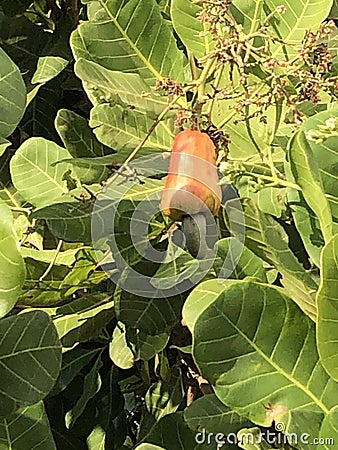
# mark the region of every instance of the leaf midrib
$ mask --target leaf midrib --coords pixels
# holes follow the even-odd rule
[[[120,33],[126,41],[135,52],[139,58],[143,61],[145,65],[153,74],[157,79],[162,79],[161,75],[150,63],[144,56],[140,51],[138,48],[125,32],[125,31],[120,25],[117,19],[111,12],[104,1],[102,0],[98,0],[101,6],[106,12]],[[160,27],[161,29],[163,25],[161,22]]]
[[[215,309],[221,314],[224,318],[238,333],[261,357],[273,367],[276,371],[284,376],[288,380],[301,390],[313,400],[315,404],[316,404],[323,410],[325,414],[329,414],[329,409],[310,391],[305,387],[297,380],[278,365],[272,360],[252,341],[247,337],[237,325],[231,321],[229,317],[225,315],[223,310],[219,308],[214,304]],[[285,306],[288,308],[288,305]]]

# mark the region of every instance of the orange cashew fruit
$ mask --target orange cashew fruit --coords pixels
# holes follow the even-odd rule
[[[204,258],[206,251],[206,214],[217,216],[221,202],[221,190],[216,163],[216,149],[210,137],[205,133],[194,130],[185,130],[176,135],[171,153],[168,177],[162,195],[160,206],[163,213],[175,221],[182,221],[182,230],[185,235],[187,246],[191,254],[198,258]]]

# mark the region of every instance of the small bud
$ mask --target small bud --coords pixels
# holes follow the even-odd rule
[[[287,11],[287,9],[285,5],[279,5],[276,10],[277,10],[278,13],[283,14]]]

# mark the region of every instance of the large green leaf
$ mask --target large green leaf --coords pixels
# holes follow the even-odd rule
[[[36,210],[32,215],[33,218],[38,219],[45,219],[53,234],[60,239],[70,242],[78,242],[91,243],[91,230],[92,208],[92,204],[89,202],[70,202],[58,203]]]
[[[338,432],[337,428],[338,418],[338,408],[336,407],[331,409],[330,412],[323,421],[322,426],[320,432],[320,442],[318,446],[317,445],[317,450],[329,450],[333,448],[338,440]]]
[[[17,300],[24,282],[25,274],[25,268],[23,260],[19,250],[16,237],[13,230],[13,219],[9,209],[1,200],[0,205],[0,317],[2,317],[8,313],[13,307]]]
[[[154,298],[150,299],[145,297],[139,297],[119,289],[116,295],[117,304],[116,306],[118,318],[129,327],[141,330],[148,334],[156,335],[168,331],[179,321],[180,315],[180,310],[182,305],[183,299],[179,296],[167,298]]]
[[[56,448],[43,403],[42,401],[34,405],[26,407],[6,418],[0,420],[0,447],[2,450],[6,450],[10,449],[15,450],[32,449],[39,450],[56,450]]]
[[[307,143],[310,148],[320,173],[320,177],[325,194],[330,206],[331,211],[335,222],[338,222],[338,179],[337,175],[338,159],[337,137],[336,136],[338,120],[338,107],[335,102],[332,107],[326,111],[321,112],[309,118],[302,124],[301,129],[307,138]],[[320,140],[312,137],[317,134],[322,135],[326,135],[326,139]],[[318,215],[317,210],[313,209]],[[332,131],[332,124],[334,129]]]
[[[98,63],[108,69],[131,73],[139,73],[142,79],[153,84],[155,80],[164,77],[168,77],[181,81],[185,80],[183,68],[185,59],[182,52],[178,50],[173,34],[161,15],[160,9],[155,0],[98,0],[101,10],[92,21],[82,23],[72,35],[71,43],[76,59],[81,57]]]
[[[248,426],[250,422],[237,414],[228,407],[224,405],[215,394],[206,395],[196,400],[184,410],[184,418],[191,429],[200,431],[205,428],[208,432],[217,433],[223,430],[228,434],[231,433],[235,433],[244,426]]]
[[[23,197],[34,206],[41,207],[54,203],[56,201],[61,201],[63,196],[68,193],[67,183],[64,176],[67,171],[71,170],[72,166],[66,163],[54,164],[63,159],[71,158],[70,154],[66,149],[59,147],[56,143],[40,138],[33,137],[25,141],[16,152],[12,158],[10,166],[13,183],[16,188]]]
[[[253,282],[238,281],[225,288],[203,313],[199,315],[193,329],[193,355],[201,373],[213,386],[216,394],[221,401],[239,414],[247,417],[259,425],[270,426],[273,420],[284,425],[284,432],[299,432],[299,425],[304,426],[303,421],[306,417],[309,423],[308,429],[314,436],[318,435],[320,422],[335,404],[335,399],[338,392],[338,384],[329,377],[320,363],[315,342],[315,324],[304,315],[291,299],[285,295],[282,289]]]
[[[102,104],[94,107],[91,112],[90,126],[94,128],[94,132],[100,142],[116,150],[133,149],[143,140],[153,123],[153,120],[149,118],[146,114],[123,108],[117,105],[113,107],[108,104]],[[149,152],[162,151],[167,151],[171,149],[173,140],[173,135],[170,125],[167,121],[162,121],[150,136],[142,149],[141,154],[146,148]]]
[[[252,1],[234,0],[231,5],[231,9],[237,22],[242,25],[245,32],[248,33],[252,33],[256,31],[264,18],[264,12],[263,7],[264,3],[262,0]]]
[[[286,8],[285,14],[277,14],[273,23],[273,27],[279,39],[288,44],[286,45],[276,43],[272,48],[272,57],[285,57],[286,54],[289,59],[297,55],[297,45],[300,45],[304,37],[305,33],[309,28],[316,31],[322,22],[328,17],[332,4],[332,0],[287,0],[282,3]],[[281,5],[280,0],[268,0],[264,3],[269,11],[273,11],[276,7]]]
[[[338,289],[338,235],[336,234],[326,245],[322,251],[321,260],[321,284],[317,295],[318,315],[318,326],[317,330],[318,348],[322,363],[329,374],[336,380],[338,380]]]
[[[150,90],[148,86],[137,73],[126,73],[115,70],[110,70],[92,61],[81,58],[75,63],[75,71],[84,84],[84,88],[90,99],[94,105],[108,102],[111,103],[117,102],[122,105],[133,107],[140,111],[144,111],[154,116],[159,114],[167,107],[167,99]]]
[[[14,63],[0,47],[0,65],[1,69],[0,76],[0,95],[1,99],[0,120],[0,136],[4,138],[10,135],[15,129],[23,115],[25,109],[26,99],[26,89],[18,67]]]
[[[174,28],[182,41],[189,51],[197,58],[201,58],[210,52],[212,48],[212,44],[207,25],[197,18],[197,14],[201,12],[202,10],[201,6],[189,0],[172,0],[171,5],[171,15]]]
[[[51,390],[59,373],[61,362],[61,345],[55,328],[49,316],[41,311],[33,311],[0,320],[0,377],[2,381],[0,392],[0,415],[7,416],[15,412],[18,408],[34,404],[45,397]]]
[[[306,140],[304,132],[300,131],[295,135],[290,144],[289,151],[290,165],[295,181],[302,189],[302,193],[306,201],[310,207],[317,215],[324,238],[326,243],[332,236],[333,228],[331,210],[323,188],[319,169],[310,146]]]
[[[217,256],[219,257],[214,264],[219,278],[222,278],[222,274],[229,274],[230,278],[242,279],[247,276],[254,277],[263,282],[267,281],[265,270],[263,266],[263,261],[249,249],[243,246],[241,242],[234,238],[225,238],[218,241],[217,246],[218,247]]]
[[[288,246],[288,239],[286,234],[281,225],[270,216],[261,212],[257,206],[250,199],[244,199],[242,203],[244,211],[246,227],[245,245],[258,256],[268,263],[273,265],[282,275],[282,283],[288,295],[315,321],[316,316],[316,307],[315,296],[318,286],[311,276],[298,261]],[[242,215],[237,210],[237,205],[236,201],[228,201],[229,211],[233,209],[232,216],[230,218],[233,224],[242,224]],[[234,233],[236,237],[238,227],[234,227]],[[241,239],[242,235],[237,237]]]

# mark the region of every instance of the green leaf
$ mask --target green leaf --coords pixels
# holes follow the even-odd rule
[[[64,348],[70,348],[81,342],[85,342],[98,337],[104,327],[115,317],[114,304],[110,299],[110,294],[97,292],[85,295],[80,298],[75,300],[68,304],[57,308],[53,320],[57,330],[60,339]]]
[[[300,131],[295,135],[290,144],[289,151],[290,165],[295,181],[302,189],[302,193],[306,201],[310,207],[317,215],[325,241],[328,242],[332,236],[332,217],[330,207],[325,195],[323,188],[319,169],[311,149],[305,137],[304,132]]]
[[[215,441],[211,441],[211,444],[208,444],[205,435],[199,436],[192,430],[188,426],[184,420],[182,412],[176,412],[165,416],[157,422],[148,435],[143,440],[142,445],[145,447],[137,447],[137,450],[142,449],[146,450],[148,444],[153,444],[158,445],[167,450],[215,450],[217,449],[217,445]],[[201,442],[198,442],[198,438],[200,438]]]
[[[71,350],[70,350],[63,354],[61,370],[52,391],[50,393],[50,397],[55,396],[64,390],[68,386],[87,364],[89,364],[94,358],[94,357],[98,358],[100,350],[99,348],[89,349],[83,348],[80,346],[78,346]]]
[[[321,284],[317,295],[318,315],[318,326],[317,331],[318,349],[322,364],[331,377],[338,381],[338,332],[337,328],[338,316],[338,292],[337,288],[338,280],[338,233],[326,244],[322,252],[321,259]]]
[[[83,390],[81,395],[72,409],[68,411],[65,417],[66,422],[68,427],[72,428],[77,420],[81,416],[85,409],[88,403],[96,394],[99,390],[102,384],[100,375],[99,371],[103,364],[101,358],[102,357],[98,357],[88,374],[84,377]]]
[[[4,138],[0,137],[0,158],[3,155],[6,150],[11,144],[11,142]]]
[[[93,205],[89,202],[70,202],[58,203],[35,210],[32,214],[32,218],[39,219],[45,219],[49,228],[57,238],[70,242],[76,242],[91,243],[91,227],[92,211]]]
[[[19,408],[36,403],[45,397],[51,390],[59,373],[61,362],[61,345],[55,328],[49,316],[41,311],[33,311],[0,320],[0,377],[2,381],[0,392],[0,415],[7,416],[11,414]]]
[[[63,251],[56,254],[56,250],[38,250],[34,248],[30,248],[21,246],[20,250],[23,258],[31,258],[41,262],[50,263],[53,261],[55,265],[62,265],[71,266],[75,261],[75,256],[78,251],[77,247],[74,249],[70,249]]]
[[[178,408],[184,398],[184,388],[181,372],[176,368],[176,370],[172,370],[170,380],[167,381],[161,380],[151,385],[145,396],[146,407],[150,414],[158,421],[163,417],[168,414],[174,413]]]
[[[302,41],[306,32],[309,28],[313,31],[317,31],[322,22],[328,17],[332,4],[332,0],[311,0],[307,1],[303,0],[287,0],[282,2],[286,9],[285,14],[276,14],[273,24],[277,37],[290,45],[276,44],[272,47],[272,58],[282,58],[287,55],[289,59],[298,55],[296,48]],[[266,4],[270,11],[272,11],[281,4],[278,0],[267,0]]]
[[[338,407],[334,407],[325,418],[322,424],[320,431],[320,444],[316,448],[319,450],[328,450],[332,449],[336,442],[338,442],[338,432],[337,428],[338,418]]]
[[[37,136],[45,138],[51,141],[59,142],[59,138],[55,128],[54,122],[57,112],[64,97],[65,84],[68,76],[62,72],[60,75],[47,83],[40,86],[37,92],[33,93],[29,97],[30,102],[25,114],[20,124],[21,129],[27,136]]]
[[[109,70],[99,64],[80,58],[75,65],[75,71],[77,75],[82,81],[87,94],[94,105],[108,102],[113,104],[116,102],[125,107],[135,107],[136,111],[147,112],[153,119],[167,107],[167,99],[159,94],[152,91],[149,87],[137,73],[126,73],[118,71]]]
[[[257,206],[250,199],[243,199],[242,204],[244,211],[246,227],[245,245],[263,260],[272,265],[282,274],[282,278],[281,282],[284,287],[287,294],[298,304],[300,308],[314,320],[316,319],[316,306],[315,295],[318,288],[317,284],[311,276],[298,261],[288,246],[288,239],[286,234],[281,225],[270,216],[261,212]],[[230,218],[232,222],[234,235],[239,234],[237,239],[242,239],[241,232],[242,217],[241,213],[238,209],[237,200],[227,202],[230,214]]]
[[[81,160],[83,158],[89,158],[99,156],[104,156],[109,150],[98,141],[89,126],[87,120],[73,112],[65,109],[58,110],[58,113],[55,122],[55,126],[64,144],[64,145],[74,158]],[[86,184],[97,183],[108,177],[108,172],[104,167],[92,166],[85,168],[75,164],[75,171],[81,182]],[[72,160],[67,160],[66,162],[72,163]]]
[[[205,310],[210,306],[218,296],[223,291],[225,287],[230,285],[236,280],[220,280],[216,282],[213,280],[208,280],[201,283],[196,287],[195,287],[186,300],[183,306],[182,315],[184,324],[187,325],[190,331],[193,332],[194,327],[198,317]]]
[[[14,306],[17,300],[24,282],[25,274],[25,268],[23,260],[19,250],[16,237],[13,230],[13,219],[9,209],[1,200],[0,205],[0,317],[2,317],[8,313]]]
[[[68,61],[64,58],[52,56],[45,56],[39,58],[37,65],[37,69],[33,75],[31,82],[33,84],[41,83],[45,83],[54,78],[68,65]]]
[[[263,426],[271,426],[273,420],[284,425],[283,432],[293,432],[302,421],[305,414],[311,425],[322,419],[335,404],[338,386],[328,375],[320,363],[315,343],[315,326],[284,293],[282,289],[253,282],[238,281],[225,288],[203,313],[199,315],[193,330],[193,355],[200,372],[213,386],[216,394],[222,402],[238,413]],[[271,405],[267,410],[266,405]]]
[[[88,450],[105,450],[105,445],[106,433],[104,429],[99,425],[96,425],[93,429],[89,436],[88,435],[87,440]]]
[[[202,11],[202,7],[199,5],[188,0],[172,0],[171,5],[171,12],[172,22],[175,30],[186,47],[197,58],[201,58],[210,52],[212,48],[212,44],[209,31],[205,23],[198,19],[197,14]]]
[[[221,402],[215,394],[209,394],[211,395],[206,395],[196,400],[184,410],[184,419],[191,429],[201,431],[204,429],[209,432],[216,434],[222,430],[226,429],[227,434],[231,433],[235,433],[244,426],[248,426],[250,422],[237,414]]]
[[[6,418],[0,420],[0,448],[4,450],[9,449],[17,450],[24,449],[49,450],[56,450],[55,443],[50,428],[47,415],[42,401],[37,403],[37,404],[26,407]]]
[[[113,107],[108,104],[102,104],[94,107],[91,112],[90,126],[94,128],[94,132],[100,142],[118,151],[125,149],[134,149],[144,138],[154,122],[146,114],[133,111],[129,109],[124,109],[118,105]],[[173,134],[168,121],[162,121],[150,136],[142,148],[140,153],[153,152],[168,151],[172,148]]]
[[[167,450],[164,447],[155,445],[153,444],[145,443],[143,443],[134,448],[136,449],[134,450]]]
[[[21,295],[19,297],[18,301],[21,305],[30,306],[46,306],[55,305],[65,298],[64,295],[65,291],[60,289],[64,279],[70,270],[64,266],[53,266],[52,268],[45,277],[42,282],[38,280],[47,270],[50,264],[48,263],[29,258],[25,258],[26,274],[25,280]]]
[[[139,297],[118,289],[118,295],[115,296],[117,301],[117,315],[119,320],[126,324],[127,328],[132,328],[139,329],[148,334],[155,335],[170,331],[172,327],[179,321],[180,315],[180,310],[183,300],[180,296],[165,298],[153,298]]]
[[[245,33],[252,33],[256,31],[264,19],[263,2],[262,0],[252,1],[234,0],[231,5],[231,10],[237,22],[243,26]]]
[[[114,364],[118,367],[122,369],[128,369],[132,368],[135,362],[135,357],[130,345],[128,345],[126,333],[126,328],[124,323],[119,321],[115,327],[109,347],[109,355]]]
[[[99,63],[107,69],[130,73],[137,73],[148,83],[154,84],[155,80],[165,76],[180,81],[184,80],[184,71],[185,59],[183,53],[178,50],[173,34],[161,15],[160,9],[155,0],[105,0],[98,0],[101,15],[97,14],[94,20],[82,23],[72,35],[71,44],[76,59],[83,58]]]
[[[151,284],[158,289],[171,289],[181,284],[189,282],[193,285],[197,284],[205,276],[212,267],[214,259],[215,253],[209,249],[208,250],[204,258],[200,260],[194,258],[186,251],[174,243],[172,239],[170,239],[166,250],[164,256],[158,269],[151,280]]]
[[[14,130],[20,121],[24,113],[26,104],[26,89],[18,67],[14,63],[0,47],[0,65],[1,69],[0,78],[0,95],[1,99],[0,122],[0,137],[4,138],[10,135]]]
[[[217,246],[218,248],[217,255],[220,259],[215,261],[214,265],[219,278],[223,278],[222,274],[230,275],[225,277],[228,278],[243,279],[248,276],[257,278],[258,281],[266,282],[267,280],[265,270],[263,266],[263,261],[250,250],[241,244],[242,243],[235,238],[225,238],[218,241]]]
[[[335,222],[338,222],[338,182],[337,173],[338,159],[337,136],[336,136],[338,125],[338,106],[334,103],[331,108],[326,111],[321,112],[309,118],[302,124],[301,129],[307,138],[308,145],[311,149],[314,158],[319,169],[322,185],[327,199],[330,205],[331,212]],[[316,140],[312,135],[326,137],[322,140]],[[334,129],[332,131],[332,124]]]
[[[89,158],[99,156],[103,156],[107,153],[109,149],[105,148],[95,137],[86,119],[77,114],[72,111],[66,109],[60,109],[55,120],[56,128],[65,146],[74,158]]]
[[[301,191],[290,188],[287,191],[288,204],[290,207],[296,227],[301,237],[306,250],[310,257],[317,267],[320,267],[320,257],[322,249],[325,244],[324,240],[318,219],[316,215],[306,202]],[[289,163],[285,165],[288,180],[295,182],[290,172]]]
[[[55,143],[42,138],[34,137],[25,141],[16,152],[11,160],[10,167],[13,184],[22,196],[30,203],[38,207],[42,207],[63,199],[61,198],[68,193],[67,185],[63,175],[72,167],[67,163],[53,164],[60,160],[72,157],[69,152]]]

